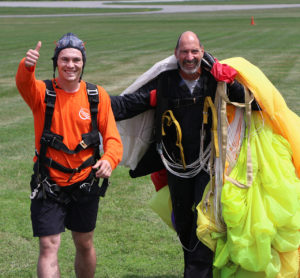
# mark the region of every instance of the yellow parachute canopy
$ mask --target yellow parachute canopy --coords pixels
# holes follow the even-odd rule
[[[237,80],[244,84],[254,95],[255,98],[263,110],[269,117],[273,130],[284,137],[291,145],[293,161],[298,177],[300,177],[300,118],[292,111],[288,108],[284,99],[276,88],[269,80],[260,69],[241,57],[237,57],[233,58],[229,58],[220,62],[230,65],[238,71]]]

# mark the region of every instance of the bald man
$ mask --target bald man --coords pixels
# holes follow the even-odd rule
[[[195,208],[201,200],[204,190],[210,179],[209,170],[209,160],[211,144],[211,133],[212,117],[209,115],[207,124],[203,124],[203,110],[205,97],[210,97],[214,101],[216,89],[218,80],[228,83],[227,92],[230,101],[244,102],[244,90],[241,84],[234,80],[236,74],[235,70],[226,65],[222,65],[210,55],[204,52],[204,48],[196,34],[190,31],[186,31],[179,36],[174,52],[177,62],[177,68],[172,70],[164,71],[133,93],[120,96],[111,96],[112,108],[117,121],[130,118],[149,109],[155,109],[155,145],[150,147],[136,168],[131,172],[131,176],[135,177],[158,171],[167,171],[167,181],[163,181],[169,185],[174,217],[174,226],[183,248],[185,265],[184,278],[195,278],[212,277],[213,252],[198,240],[196,235],[197,215]],[[159,149],[167,159],[163,164],[156,150]]]

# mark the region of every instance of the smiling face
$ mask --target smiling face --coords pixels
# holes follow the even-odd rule
[[[204,50],[203,48],[200,44],[199,40],[196,35],[192,32],[186,32],[182,34],[178,44],[178,46],[175,50],[175,57],[176,57],[180,67],[185,74],[193,74],[197,72],[200,66],[201,62],[201,60],[204,54]]]
[[[83,60],[81,51],[77,49],[73,48],[66,48],[62,50],[61,50],[58,56],[57,63],[58,75],[58,79],[60,83],[68,83],[79,82],[81,73],[83,68]]]

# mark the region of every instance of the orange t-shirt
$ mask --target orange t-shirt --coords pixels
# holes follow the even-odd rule
[[[56,100],[51,127],[52,132],[63,136],[63,142],[70,150],[74,150],[78,144],[82,139],[82,134],[87,133],[91,131],[91,117],[85,82],[81,81],[79,90],[72,93],[64,92],[66,91],[54,87],[56,92]],[[32,111],[34,119],[35,141],[35,147],[39,154],[40,146],[40,139],[43,131],[46,105],[44,101],[46,86],[44,82],[40,80],[36,80],[34,72],[35,68],[26,68],[24,63],[25,57],[20,63],[16,76],[16,85],[21,95]],[[113,113],[111,107],[109,96],[102,87],[97,86],[99,93],[98,118],[98,128],[102,136],[104,153],[100,160],[108,160],[113,170],[122,159],[123,148],[120,136],[117,129]],[[48,147],[46,155],[64,166],[68,168],[77,168],[88,158],[94,153],[92,148],[81,151],[76,154],[68,154]],[[69,182],[70,173],[65,173],[49,167],[49,171],[51,179],[61,186],[66,186],[84,180],[89,174],[91,170],[91,166],[75,174]]]

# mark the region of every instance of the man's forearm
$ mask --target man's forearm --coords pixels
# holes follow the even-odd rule
[[[150,101],[150,92],[153,88],[153,86],[146,85],[141,88],[135,92],[131,94],[127,94],[120,96],[110,96],[112,109],[116,120],[117,121],[128,119],[146,111],[152,108]]]

